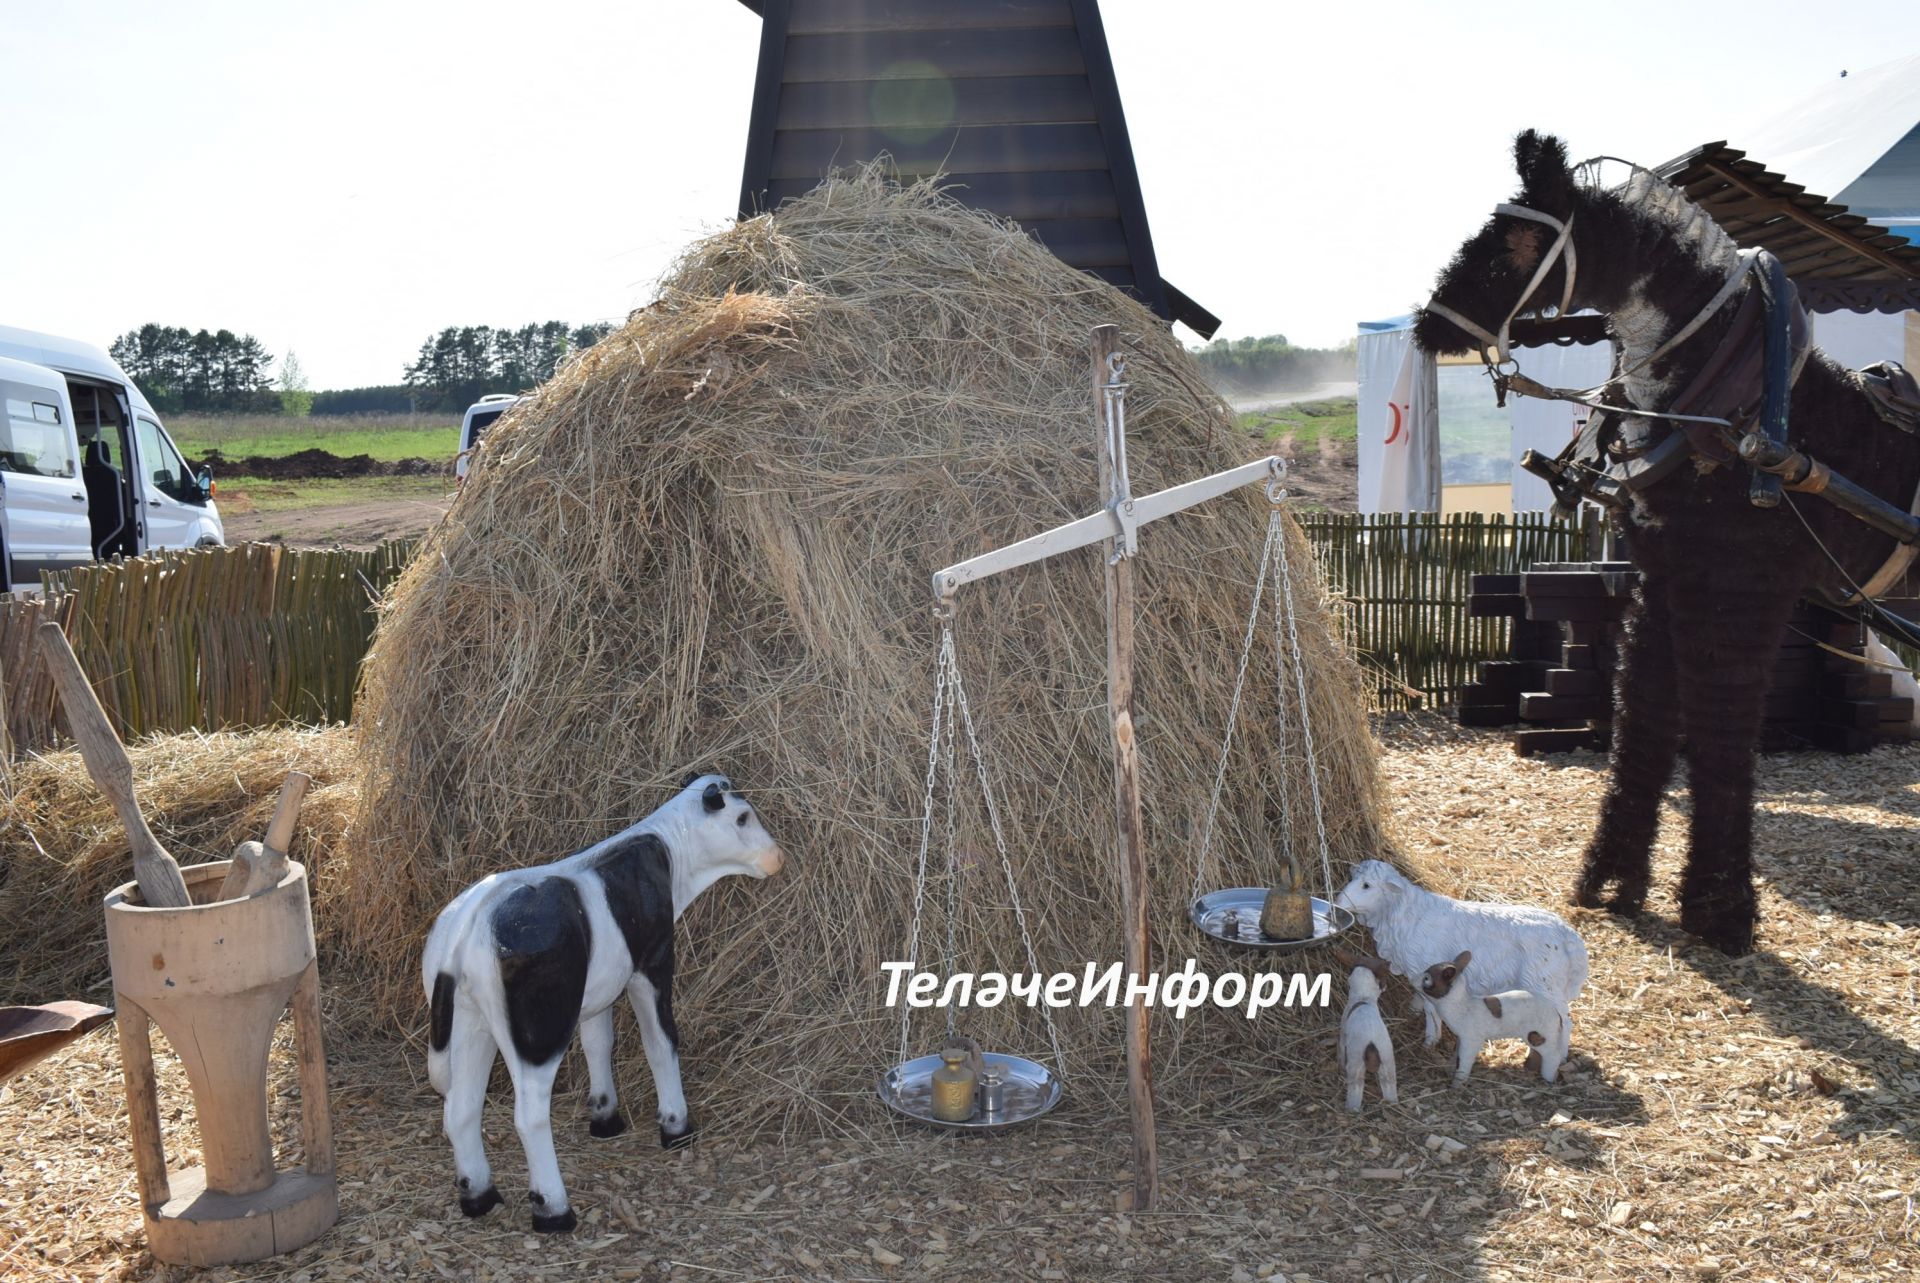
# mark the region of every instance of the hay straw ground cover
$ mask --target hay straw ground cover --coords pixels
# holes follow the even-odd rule
[[[519,1159],[501,1083],[488,1116],[488,1142],[510,1202],[481,1223],[455,1212],[436,1099],[424,1082],[417,1012],[405,1038],[359,1033],[352,976],[330,974],[327,995],[345,1208],[342,1224],[315,1245],[282,1259],[201,1277],[325,1281],[345,1278],[970,1279],[1619,1280],[1910,1280],[1919,1255],[1920,1104],[1920,892],[1911,868],[1920,833],[1920,745],[1848,759],[1815,754],[1761,760],[1755,861],[1762,877],[1763,951],[1740,962],[1704,950],[1670,928],[1685,814],[1669,806],[1658,855],[1654,916],[1630,923],[1581,913],[1595,975],[1576,1011],[1575,1057],[1566,1082],[1549,1089],[1521,1073],[1519,1047],[1492,1052],[1464,1090],[1449,1087],[1444,1056],[1420,1050],[1417,1015],[1389,1010],[1402,1065],[1402,1104],[1349,1116],[1337,1108],[1332,1011],[1262,1017],[1268,1038],[1302,1053],[1270,1066],[1231,1064],[1213,1088],[1197,1078],[1161,1098],[1164,1209],[1136,1217],[1115,1210],[1130,1150],[1117,1114],[1081,1095],[1027,1131],[982,1143],[895,1126],[852,1080],[842,1127],[821,1136],[723,1136],[668,1156],[636,1132],[604,1144],[587,1140],[580,1088],[556,1103],[561,1159],[584,1223],[562,1242],[526,1234]],[[141,1248],[113,1038],[103,1030],[17,1081],[0,1111],[0,1274],[10,1279],[179,1279]],[[1415,720],[1386,727],[1382,765],[1397,841],[1447,868],[1475,894],[1557,904],[1596,811],[1603,762],[1589,754],[1553,761],[1514,759],[1503,738]],[[696,1113],[709,1106],[716,1067],[700,1027],[689,1024],[688,1081]],[[193,1159],[178,1117],[166,1121],[175,1164]],[[1264,1071],[1274,1091],[1254,1101],[1234,1084]],[[177,1067],[165,1054],[167,1099],[185,1101]],[[620,1087],[630,1102],[649,1088],[630,1064]],[[283,1135],[297,1110],[283,1094],[275,1108]],[[246,806],[272,805],[265,782]]]

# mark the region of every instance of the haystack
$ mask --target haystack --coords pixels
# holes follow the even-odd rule
[[[344,866],[323,907],[323,932],[377,971],[371,999],[400,1021],[424,1022],[416,960],[431,917],[459,887],[491,871],[558,857],[632,822],[661,802],[689,769],[723,768],[747,791],[792,859],[775,881],[722,884],[683,924],[678,1009],[693,1100],[710,1122],[826,1121],[844,1113],[894,1055],[899,1013],[884,1009],[881,962],[904,957],[922,802],[936,634],[927,589],[930,571],[1096,508],[1088,343],[1094,325],[1117,322],[1133,354],[1129,422],[1133,487],[1140,494],[1245,461],[1256,451],[1164,326],[1118,291],[1064,265],[1029,237],[924,185],[898,188],[870,172],[827,182],[811,195],[692,246],[656,301],[512,411],[490,435],[452,511],[390,594],[366,670],[358,726],[370,775]],[[1099,558],[1092,551],[966,589],[959,602],[959,650],[1044,970],[1119,958]],[[1252,493],[1158,524],[1142,535],[1138,702],[1158,954],[1163,970],[1201,949],[1183,918],[1267,507]],[[1299,610],[1335,868],[1378,852],[1374,758],[1360,682],[1308,571]],[[1300,849],[1313,850],[1303,761],[1283,755],[1272,714],[1271,628],[1262,628],[1253,698],[1230,777],[1221,877],[1262,884],[1274,873],[1280,787],[1292,788]],[[1161,1096],[1177,1108],[1226,1089],[1200,1081],[1240,1065],[1237,1094],[1256,1091],[1304,1028],[1331,1030],[1326,1012],[1247,1019],[1233,1012],[1162,1022]],[[1026,969],[976,800],[962,813],[961,968]],[[1119,1011],[1058,1013],[1077,1100],[1117,1091]],[[989,1044],[1039,1051],[1039,1016],[1003,1008],[959,1017]],[[1215,969],[1259,970],[1244,957],[1202,953]],[[936,881],[926,939],[944,939]],[[1295,567],[1310,566],[1307,544],[1289,529]]]

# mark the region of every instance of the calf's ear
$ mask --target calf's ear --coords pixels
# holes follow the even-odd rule
[[[706,811],[713,812],[723,809],[725,805],[725,799],[722,787],[718,783],[708,784],[703,794],[703,806]]]

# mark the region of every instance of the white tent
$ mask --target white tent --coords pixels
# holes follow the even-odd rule
[[[1586,410],[1566,403],[1511,397],[1505,410],[1495,409],[1492,390],[1477,364],[1437,366],[1433,358],[1412,348],[1410,315],[1358,325],[1358,506],[1360,511],[1440,511],[1446,484],[1486,480],[1484,459],[1472,477],[1447,475],[1450,455],[1461,472],[1459,454],[1448,445],[1463,434],[1467,420],[1482,426],[1488,418],[1504,419],[1505,461],[1496,480],[1511,483],[1511,507],[1515,512],[1551,508],[1554,499],[1545,482],[1518,467],[1521,454],[1528,449],[1556,455],[1583,423]],[[1603,381],[1612,365],[1609,343],[1521,349],[1521,362],[1529,375],[1551,386],[1586,388]],[[1392,467],[1389,438],[1407,447],[1405,474]],[[1409,387],[1395,388],[1409,358],[1414,362]],[[1450,416],[1461,431],[1449,432]]]

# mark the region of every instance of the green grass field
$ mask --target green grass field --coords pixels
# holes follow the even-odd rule
[[[219,480],[216,501],[235,514],[250,512],[270,514],[357,503],[410,500],[436,501],[443,498],[454,489],[450,479],[437,476],[397,476],[330,479],[275,480],[235,476]]]
[[[1298,403],[1267,410],[1248,412],[1240,416],[1242,426],[1266,441],[1279,441],[1290,435],[1295,439],[1297,449],[1317,448],[1323,439],[1351,447],[1357,440],[1357,399],[1351,397]]]
[[[218,449],[226,458],[253,456],[281,457],[309,449],[323,449],[342,457],[366,454],[384,462],[416,457],[434,460],[451,459],[458,449],[459,424],[435,418],[391,415],[290,417],[266,415],[202,416],[179,415],[167,420],[167,429],[189,459],[196,460],[209,449]]]

